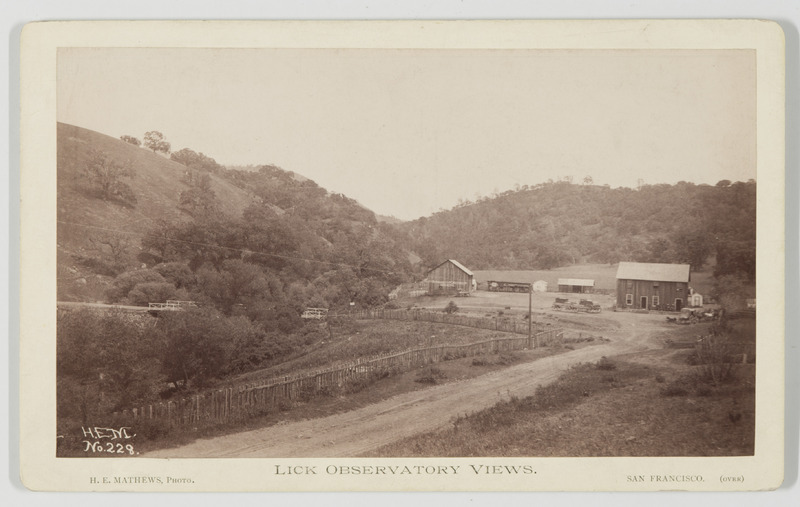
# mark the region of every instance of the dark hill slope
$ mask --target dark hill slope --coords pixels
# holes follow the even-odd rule
[[[748,183],[723,181],[714,186],[683,182],[673,185],[644,185],[640,189],[618,188],[557,182],[522,188],[434,214],[399,226],[411,237],[411,248],[423,257],[424,262],[431,264],[442,258],[455,258],[474,269],[545,269],[582,263],[613,263],[624,261],[689,263],[696,269],[715,257],[721,274],[740,272],[754,277],[756,184],[753,180]]]

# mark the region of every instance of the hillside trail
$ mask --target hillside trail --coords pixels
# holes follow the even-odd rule
[[[610,341],[510,367],[467,380],[458,381],[398,395],[386,400],[348,412],[310,420],[278,424],[273,426],[217,437],[199,440],[184,446],[141,454],[146,458],[283,457],[354,457],[401,439],[447,426],[455,417],[487,408],[511,397],[525,397],[533,394],[538,386],[553,382],[574,364],[597,361],[600,357],[641,352],[661,347],[651,334],[662,326],[650,316],[618,313],[613,315],[620,325],[616,330],[604,334]]]

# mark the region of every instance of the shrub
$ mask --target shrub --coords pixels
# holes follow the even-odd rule
[[[107,296],[111,302],[117,302],[128,296],[128,293],[137,285],[142,283],[153,282],[163,283],[166,282],[162,275],[155,271],[150,269],[141,269],[125,272],[119,275],[114,281],[111,288],[107,292]]]
[[[684,382],[680,381],[674,381],[669,384],[661,390],[661,395],[670,397],[675,396],[686,396],[690,393]]]
[[[472,360],[472,365],[475,366],[486,366],[492,364],[484,357],[477,357]]]
[[[448,314],[452,314],[458,312],[459,308],[458,307],[453,301],[450,301],[443,311]]]
[[[609,371],[616,370],[616,365],[606,357],[604,356],[596,363],[595,367],[600,370]]]
[[[165,302],[170,299],[178,299],[177,292],[175,286],[167,282],[144,282],[136,285],[128,294],[127,298],[131,304],[138,305],[146,305],[152,302]]]
[[[442,379],[446,378],[446,376],[438,367],[434,366],[429,366],[418,372],[415,382],[422,383],[432,384],[436,384]]]
[[[727,336],[721,336],[717,337],[707,337],[697,346],[696,355],[697,362],[700,366],[700,378],[705,381],[711,382],[715,385],[730,380],[734,375],[734,366],[731,362],[727,340]]]
[[[697,385],[695,389],[695,394],[698,396],[710,396],[713,392],[712,388],[706,384],[704,383],[700,383],[702,384]]]
[[[499,358],[498,363],[502,365],[507,365],[512,364],[518,361],[518,356],[512,352],[508,352],[506,353],[502,353]]]

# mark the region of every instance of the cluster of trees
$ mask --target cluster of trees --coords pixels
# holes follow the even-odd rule
[[[165,313],[154,322],[152,317],[118,312],[104,314],[91,310],[64,311],[58,318],[57,340],[58,418],[61,425],[93,425],[107,421],[110,414],[183,391],[193,391],[211,385],[220,378],[270,364],[311,344],[326,338],[328,334],[315,325],[304,326],[294,315],[291,331],[283,332],[267,329],[243,316],[228,316],[208,308]]]
[[[111,157],[105,152],[93,148],[83,166],[83,174],[88,184],[89,192],[97,197],[107,201],[114,201],[126,206],[132,207],[136,205],[137,199],[129,184],[124,180],[135,178],[135,173],[129,161],[121,162]]]
[[[166,154],[169,154],[171,150],[171,144],[167,142],[164,134],[158,131],[147,131],[144,136],[144,147],[151,150],[155,153],[158,152]],[[142,145],[142,141],[133,136],[127,135],[121,135],[120,140],[138,147]]]
[[[197,301],[226,315],[244,315],[267,330],[292,330],[287,314],[298,316],[304,307],[348,308],[351,301],[363,307],[387,302],[389,292],[412,275],[414,268],[409,262],[405,236],[390,225],[377,223],[373,214],[346,197],[328,193],[309,180],[296,179],[279,169],[269,166],[256,173],[232,174],[231,178],[252,191],[257,198],[238,218],[221,213],[208,173],[192,171],[187,173],[188,189],[181,194],[179,207],[188,214],[185,221],[159,221],[142,238],[137,260],[151,267],[131,269],[118,275],[107,293],[108,301],[138,305],[175,299]]]
[[[746,182],[721,181],[715,186],[683,182],[673,185],[640,185],[638,189],[572,184],[567,181],[552,182],[498,194],[495,198],[459,206],[400,226],[409,236],[412,248],[429,265],[444,257],[457,258],[470,267],[481,269],[545,269],[584,262],[611,263],[622,261],[688,263],[697,271],[714,259],[714,274],[719,275],[738,273],[752,281],[755,275],[755,233],[756,183],[752,181]]]
[[[184,148],[176,152],[172,152],[170,155],[170,159],[183,165],[192,171],[200,171],[214,173],[219,173],[225,169],[220,165],[214,159],[203,154],[202,152],[198,153],[188,148]]]

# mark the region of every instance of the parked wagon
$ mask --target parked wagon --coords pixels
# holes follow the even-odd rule
[[[593,313],[601,313],[601,306],[590,300],[581,300],[577,302],[570,301],[566,298],[556,298],[556,299],[551,308],[558,311]]]
[[[667,317],[667,321],[669,322],[681,324],[694,324],[701,321],[714,320],[718,317],[718,312],[715,310],[704,311],[703,309],[688,308],[684,307],[681,311],[680,315],[676,317]]]

